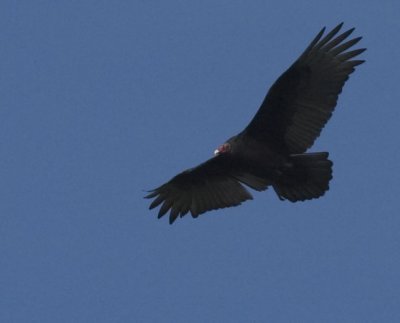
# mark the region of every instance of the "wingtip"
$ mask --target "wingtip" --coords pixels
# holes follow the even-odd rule
[[[340,22],[342,23],[339,23],[336,27],[332,29],[331,33],[333,34],[337,34],[339,32],[343,26],[344,22]]]
[[[366,60],[352,60],[353,67],[358,66],[366,62]]]
[[[150,194],[145,195],[144,198],[149,199],[155,197],[158,193],[157,194],[156,189],[151,189],[153,190],[145,190],[143,191]]]
[[[351,34],[355,29],[355,27],[353,27],[349,29],[348,32]]]
[[[366,48],[361,48],[358,50],[358,54],[356,55],[359,55],[363,53],[368,49]]]

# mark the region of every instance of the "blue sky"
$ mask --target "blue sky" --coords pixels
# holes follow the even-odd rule
[[[228,1],[4,1],[0,3],[0,267],[0,322],[400,322],[400,284],[399,139],[400,2],[396,1]],[[346,28],[356,27],[355,36],[364,36],[360,46],[369,48],[362,56],[366,61],[347,82],[334,115],[311,151],[329,151],[334,164],[334,175],[329,192],[321,199],[304,203],[280,202],[272,190],[254,194],[255,199],[239,207],[207,213],[196,219],[185,217],[170,227],[166,219],[159,220],[143,198],[146,190],[156,187],[184,169],[194,166],[210,157],[217,146],[244,128],[256,111],[270,85],[288,67],[323,26],[331,28],[343,20]]]

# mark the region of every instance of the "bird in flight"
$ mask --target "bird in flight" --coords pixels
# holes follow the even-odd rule
[[[190,212],[193,218],[211,210],[235,206],[253,198],[244,185],[258,191],[264,191],[271,185],[280,200],[287,200],[294,202],[320,198],[329,188],[329,182],[332,177],[332,162],[328,158],[328,152],[305,153],[312,145],[331,116],[343,87],[350,74],[365,60],[353,59],[366,49],[351,49],[363,37],[359,37],[345,41],[355,28],[339,33],[343,22],[325,35],[325,27],[320,31],[301,55],[276,81],[269,90],[259,109],[251,121],[243,131],[229,139],[215,150],[214,157],[196,167],[184,171],[156,189],[150,191],[146,198],[154,199],[150,206],[150,210],[160,205],[158,219],[170,211],[169,220],[170,224]]]

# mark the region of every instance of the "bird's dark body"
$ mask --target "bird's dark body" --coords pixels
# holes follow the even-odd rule
[[[240,134],[226,141],[231,144],[231,149],[230,153],[234,162],[236,162],[235,167],[242,170],[244,172],[252,173],[258,177],[265,179],[269,181],[277,180],[283,169],[288,167],[290,163],[288,155],[285,156],[284,153],[275,150],[268,145],[241,132]]]
[[[332,163],[328,158],[328,152],[307,153],[332,114],[344,84],[356,67],[365,61],[352,59],[362,53],[365,49],[347,50],[360,41],[359,37],[344,42],[354,29],[349,30],[341,34],[337,35],[342,26],[342,23],[323,37],[324,27],[298,59],[277,80],[271,87],[255,116],[244,130],[230,139],[216,151],[217,155],[196,167],[187,170],[175,176],[169,181],[151,192],[145,197],[154,199],[150,206],[151,209],[161,204],[158,216],[161,217],[170,210],[170,223],[190,212],[195,217],[210,210],[238,205],[253,198],[242,184],[261,192],[272,186],[279,198],[293,202],[320,198],[329,188],[329,182],[332,177]]]

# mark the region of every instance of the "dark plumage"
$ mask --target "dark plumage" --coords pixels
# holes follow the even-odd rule
[[[242,132],[231,138],[216,150],[216,156],[196,167],[187,170],[177,175],[168,182],[150,192],[145,198],[154,198],[149,209],[162,205],[158,215],[159,219],[170,210],[170,223],[190,212],[194,218],[209,210],[235,206],[253,197],[242,184],[261,192],[271,185],[280,199],[295,202],[317,198],[323,195],[329,188],[329,182],[332,177],[332,163],[328,158],[328,152],[305,153],[312,145],[331,116],[344,84],[356,67],[365,61],[352,59],[362,53],[365,49],[348,50],[361,40],[361,36],[345,42],[346,38],[353,32],[354,28],[337,35],[343,25],[339,25],[323,37],[325,28],[322,29],[302,54],[287,71],[282,74],[270,89],[254,118]]]

